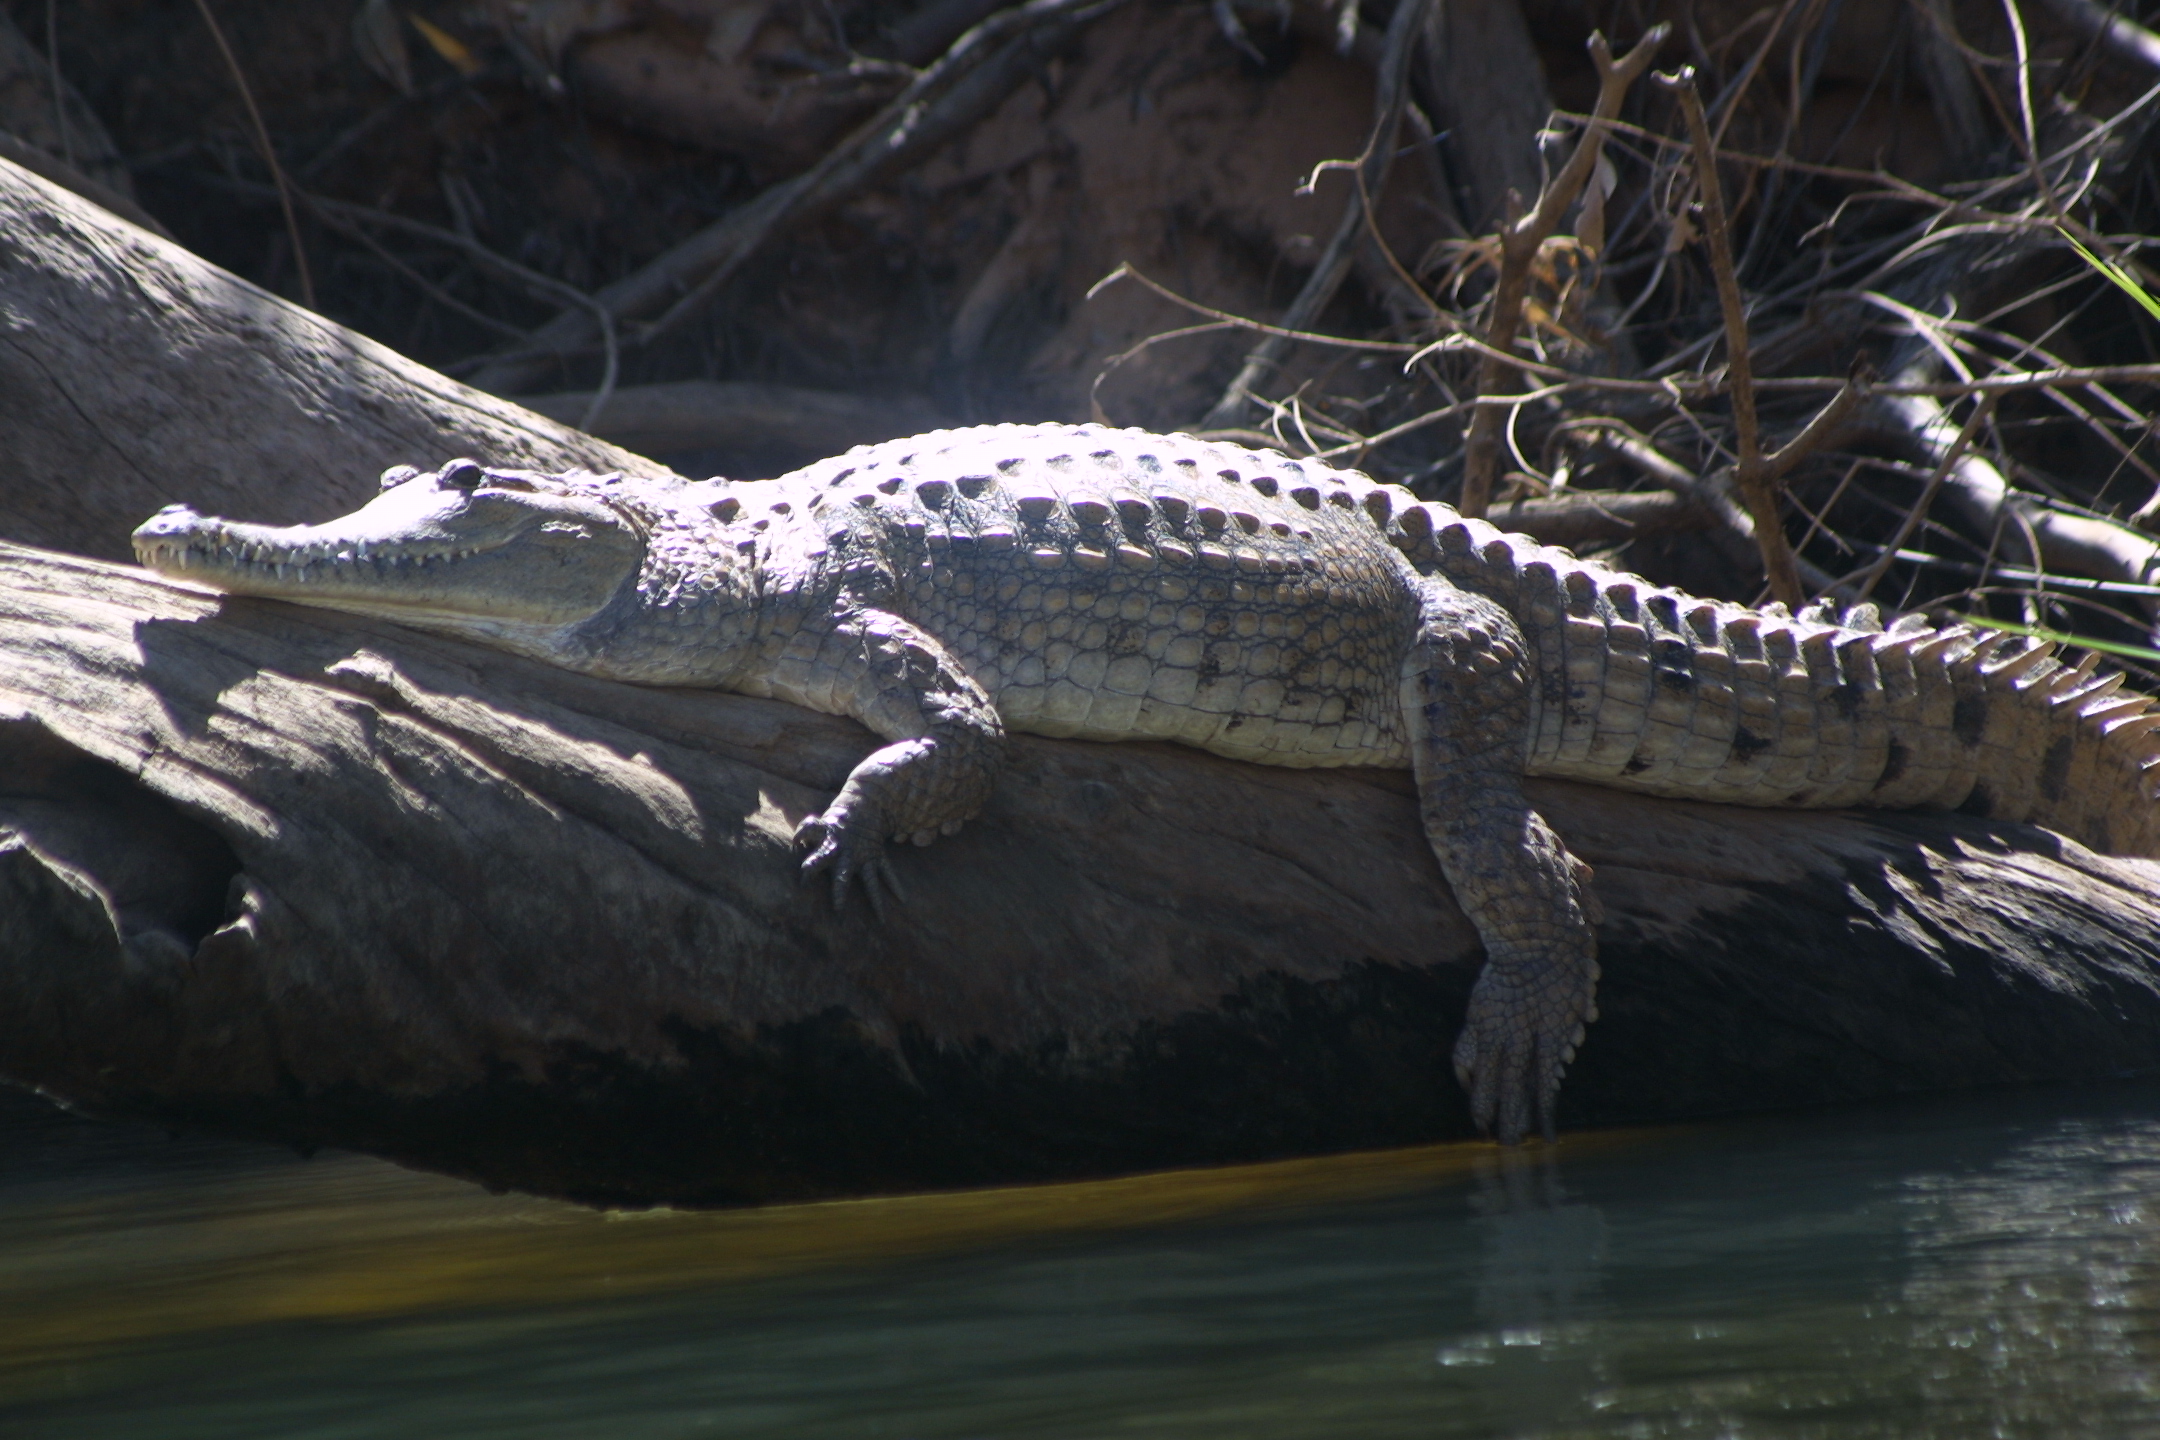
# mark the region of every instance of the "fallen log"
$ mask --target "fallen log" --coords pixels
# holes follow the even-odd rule
[[[333,322],[275,297],[4,159],[0,159],[0,407],[0,449],[9,457],[10,481],[0,488],[0,536],[117,559],[131,558],[127,536],[142,517],[175,499],[240,507],[267,521],[295,523],[348,509],[372,494],[383,468],[419,457],[470,454],[486,463],[552,470],[574,467],[664,476],[667,468],[449,379]]]
[[[1480,955],[1423,839],[1405,775],[1251,768],[1182,749],[1013,738],[1012,764],[981,821],[897,863],[912,900],[883,925],[799,882],[788,837],[872,743],[851,723],[756,699],[615,685],[353,616],[206,594],[96,561],[0,544],[0,1077],[87,1109],[375,1152],[486,1182],[596,1200],[718,1203],[1061,1177],[1442,1139],[1470,1133],[1446,1057]],[[1577,1126],[2151,1069],[2160,1022],[2160,867],[2097,857],[2046,832],[1958,817],[1745,811],[1540,783],[1535,803],[1600,874],[1603,1011],[1563,1090],[1561,1123]],[[381,466],[454,454],[543,466],[641,461],[444,380],[0,164],[6,438],[17,462],[0,529],[45,524],[52,543],[100,551],[167,498],[269,520],[338,514]]]
[[[1471,1133],[1446,1057],[1480,955],[1429,854],[1403,777],[1253,768],[1170,747],[1014,739],[1012,766],[980,822],[898,862],[909,900],[884,925],[798,881],[788,838],[871,743],[852,723],[750,698],[606,683],[357,617],[192,591],[119,566],[0,545],[0,1075],[82,1107],[313,1144],[352,1146],[485,1182],[599,1201],[720,1203],[1025,1180],[1439,1140]],[[2160,1021],[2160,865],[2100,858],[2045,832],[1953,816],[1753,812],[1542,782],[1535,803],[1597,874],[1604,903],[1602,1012],[1562,1094],[1563,1125],[1653,1120],[1981,1084],[2092,1077],[2151,1068]]]

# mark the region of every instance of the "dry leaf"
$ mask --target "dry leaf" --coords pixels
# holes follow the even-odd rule
[[[1665,254],[1679,253],[1699,238],[1699,232],[1690,214],[1684,210],[1674,217],[1664,248]]]
[[[1617,174],[1609,158],[1601,154],[1584,190],[1581,201],[1576,234],[1583,248],[1594,259],[1605,247],[1605,201],[1617,186]]]
[[[421,17],[416,15],[409,17],[413,26],[439,55],[463,75],[472,76],[482,70],[482,63],[463,42]]]
[[[364,0],[352,20],[352,37],[358,56],[371,72],[403,94],[413,93],[413,76],[398,14],[388,0]]]

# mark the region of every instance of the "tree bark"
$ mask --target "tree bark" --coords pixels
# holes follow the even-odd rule
[[[1444,136],[1449,169],[1461,193],[1458,199],[1473,234],[1487,234],[1503,221],[1511,189],[1526,206],[1534,204],[1544,178],[1537,140],[1555,109],[1531,34],[1517,0],[1453,0],[1431,8],[1424,35],[1421,92],[1434,125]]]
[[[1265,770],[1168,747],[1017,740],[990,811],[956,838],[898,859],[909,901],[884,925],[798,880],[787,838],[873,742],[850,723],[767,701],[606,683],[357,617],[199,593],[119,567],[8,546],[0,556],[0,1074],[89,1108],[367,1149],[485,1181],[600,1200],[733,1201],[1042,1178],[1462,1137],[1470,1126],[1445,1060],[1479,953],[1426,848],[1403,776]],[[2149,1066],[2160,1023],[2160,866],[2099,858],[2042,832],[1947,816],[1862,816],[1722,809],[1547,782],[1535,802],[1596,871],[1605,908],[1603,1012],[1562,1095],[1567,1124],[1647,1120],[1973,1084],[2104,1075]]]
[[[850,722],[738,696],[615,685],[355,616],[209,594],[102,562],[0,543],[0,1076],[86,1108],[374,1152],[483,1181],[600,1201],[722,1203],[1064,1177],[1446,1139],[1470,1131],[1446,1058],[1480,953],[1424,842],[1406,775],[1249,767],[1177,748],[1017,738],[988,812],[956,837],[897,858],[909,899],[885,925],[799,881],[787,838],[875,742]],[[1601,1124],[2150,1069],[2160,1015],[2160,865],[2100,858],[2043,831],[1958,817],[1752,812],[1545,782],[1533,798],[1596,876],[1604,907],[1602,1012],[1562,1093],[1563,1125]],[[8,365],[56,365],[41,447],[16,467],[11,515],[78,514],[84,536],[118,536],[167,494],[250,516],[341,508],[333,486],[298,495],[263,454],[332,459],[366,440],[366,469],[494,443],[532,464],[594,451],[573,435],[468,392],[126,229],[0,173],[28,224],[8,227],[11,275],[43,278],[10,308]],[[65,458],[136,440],[118,419],[144,393],[165,398],[156,441],[82,497]],[[51,335],[142,338],[86,359]]]
[[[666,468],[444,377],[311,312],[287,303],[14,164],[0,160],[0,444],[13,478],[0,488],[0,536],[115,559],[131,559],[128,532],[159,507],[179,500],[272,523],[315,521],[348,511],[374,492],[380,472],[392,464],[466,454],[490,464],[551,470],[575,467],[664,476]]]

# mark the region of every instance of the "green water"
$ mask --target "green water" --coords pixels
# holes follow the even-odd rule
[[[1510,1156],[1472,1148],[1184,1181],[712,1216],[601,1217],[337,1155],[313,1158],[71,1120],[16,1099],[0,1103],[0,1436],[14,1437],[805,1437],[2130,1436],[2160,1433],[2160,1089],[2009,1094],[1592,1138]]]

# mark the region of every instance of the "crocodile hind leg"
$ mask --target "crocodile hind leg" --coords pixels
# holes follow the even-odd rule
[[[833,678],[830,709],[853,717],[889,742],[857,764],[831,805],[797,827],[797,849],[808,849],[803,872],[832,871],[836,900],[844,900],[849,881],[859,878],[873,907],[882,914],[882,886],[899,895],[884,849],[887,839],[927,845],[941,833],[949,834],[978,812],[988,796],[1003,757],[1004,728],[990,696],[931,635],[901,617],[876,609],[852,608],[844,612],[819,649],[817,665]]]
[[[1535,1125],[1550,1138],[1558,1083],[1593,1012],[1597,968],[1588,867],[1573,857],[1524,797],[1523,764],[1533,670],[1524,636],[1499,605],[1437,582],[1425,583],[1419,634],[1404,664],[1402,696],[1423,823],[1447,880],[1486,945],[1487,961],[1475,985],[1453,1060],[1479,1128],[1513,1144]]]

